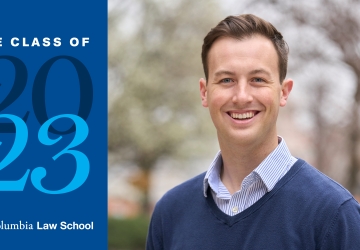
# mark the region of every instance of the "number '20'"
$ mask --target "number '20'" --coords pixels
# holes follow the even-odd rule
[[[71,149],[82,143],[86,138],[88,134],[88,127],[85,121],[89,114],[91,109],[93,93],[91,79],[89,73],[84,65],[78,60],[69,56],[57,56],[49,60],[42,65],[36,76],[34,81],[32,99],[35,116],[42,125],[39,130],[38,134],[38,138],[41,143],[45,145],[50,146],[58,142],[63,136],[51,140],[48,136],[48,131],[57,134],[67,134],[75,131],[75,135],[70,144],[52,158],[55,160],[59,157],[65,154],[70,154],[76,159],[76,172],[74,177],[70,183],[62,189],[54,191],[45,189],[41,184],[41,180],[46,176],[46,170],[42,167],[38,167],[33,170],[31,174],[31,181],[37,190],[50,194],[60,194],[70,192],[80,187],[86,180],[88,176],[90,168],[89,160],[85,154],[79,151]],[[58,59],[66,59],[73,63],[78,74],[80,87],[80,102],[78,115],[68,114],[59,115],[48,119],[45,103],[45,96],[46,78],[51,67]],[[12,124],[4,123],[0,123],[0,132],[11,133],[16,131],[14,143],[9,152],[0,163],[0,170],[2,170],[17,158],[24,149],[27,142],[28,134],[28,130],[25,122],[29,114],[29,110],[22,119],[17,116],[9,114],[0,114],[0,118],[6,118],[11,120]],[[20,59],[10,56],[0,56],[0,59],[6,59],[13,63],[15,70],[15,77],[13,87],[7,96],[0,105],[0,111],[12,104],[21,94],[25,87],[27,80],[27,70],[25,65]],[[23,191],[25,184],[30,172],[29,168],[21,179],[14,181],[0,181],[0,191]],[[67,118],[72,120],[74,124],[71,128],[66,131],[59,131],[52,127],[52,122],[62,118]]]

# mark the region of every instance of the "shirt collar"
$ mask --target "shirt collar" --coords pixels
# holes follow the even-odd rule
[[[259,176],[261,180],[265,185],[269,193],[278,181],[283,175],[283,173],[287,171],[288,166],[291,162],[292,156],[283,138],[279,136],[279,143],[277,147],[261,162],[259,166],[254,169],[250,174],[255,173]],[[223,163],[221,154],[220,150],[216,155],[207,172],[206,173],[203,184],[204,188],[204,196],[207,197],[207,190],[209,185],[215,193],[218,194],[220,182],[220,173]]]

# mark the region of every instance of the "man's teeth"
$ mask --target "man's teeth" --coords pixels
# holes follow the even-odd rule
[[[251,118],[255,115],[254,112],[248,112],[246,113],[240,114],[236,113],[232,113],[230,114],[232,118],[237,119],[247,119]]]

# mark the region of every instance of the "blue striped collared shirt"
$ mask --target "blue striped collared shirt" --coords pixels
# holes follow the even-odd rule
[[[277,147],[247,176],[244,179],[239,190],[235,194],[231,195],[220,179],[220,174],[223,163],[222,160],[221,151],[218,152],[210,166],[204,178],[204,195],[207,196],[207,190],[210,185],[212,195],[215,202],[220,209],[222,211],[228,215],[233,216],[243,211],[252,205],[268,192],[272,190],[276,184],[289,170],[293,166],[297,159],[291,155],[283,138],[279,137],[279,143]]]

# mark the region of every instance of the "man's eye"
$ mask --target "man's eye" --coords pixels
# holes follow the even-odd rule
[[[261,78],[253,78],[253,80],[251,81],[256,82],[263,82],[265,81]]]
[[[232,81],[232,79],[228,78],[224,78],[226,79],[223,79],[219,82],[224,83],[231,83]]]

